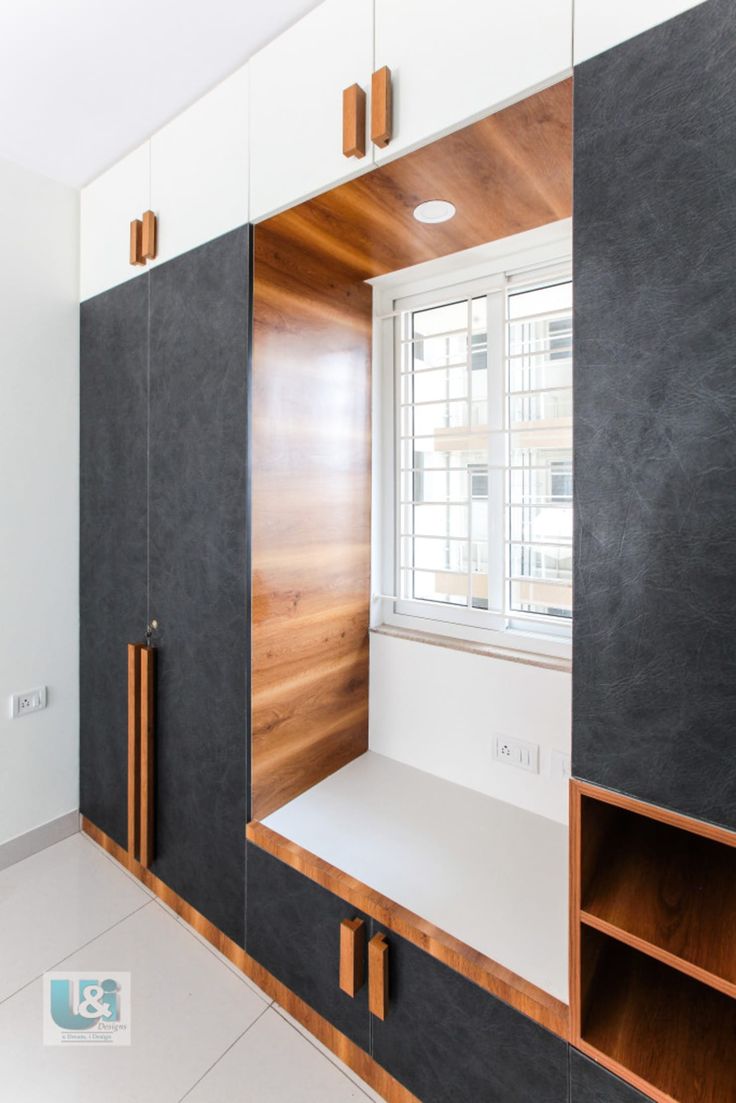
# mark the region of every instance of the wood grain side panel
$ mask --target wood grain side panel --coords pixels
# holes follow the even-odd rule
[[[82,816],[82,830],[95,842],[142,882],[160,899],[247,976],[260,988],[355,1072],[389,1103],[421,1103],[416,1098],[357,1046],[270,974],[242,949],[140,863],[130,857],[127,852],[87,819]]]
[[[253,814],[259,819],[355,758],[367,748],[368,646],[370,547],[370,414],[371,294],[367,286],[329,259],[269,230],[267,225],[256,227],[254,264],[252,623],[252,793]]]
[[[141,645],[128,643],[128,729],[127,780],[127,844],[129,854],[135,858],[139,858],[140,836],[140,761],[141,735],[140,659]]]
[[[498,963],[468,946],[439,928],[314,855],[260,823],[252,822],[246,828],[246,836],[252,842],[341,898],[492,994],[509,1004],[565,1040],[570,1037],[568,1007]]]

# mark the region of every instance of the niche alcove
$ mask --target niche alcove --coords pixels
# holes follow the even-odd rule
[[[252,805],[247,837],[562,1036],[567,1037],[567,833],[564,827],[369,752],[368,717],[371,544],[371,389],[373,293],[367,280],[568,219],[572,212],[572,83],[568,80],[257,225],[254,233],[252,409]],[[440,197],[454,203],[458,215],[443,225],[421,225],[412,215],[419,202]],[[498,837],[521,839],[528,867],[523,878],[512,863],[494,865],[490,858]],[[373,868],[360,863],[370,851]]]

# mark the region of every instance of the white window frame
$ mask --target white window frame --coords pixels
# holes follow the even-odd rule
[[[517,650],[570,657],[572,624],[557,617],[519,613],[510,617],[497,613],[399,598],[398,532],[400,506],[397,473],[399,437],[397,421],[400,412],[399,327],[394,323],[402,312],[448,303],[456,294],[459,299],[487,293],[489,309],[503,309],[506,289],[513,284],[529,288],[572,277],[571,221],[565,221],[373,280],[374,294],[374,477],[372,589],[372,626],[385,625],[413,632],[425,632]],[[505,495],[492,487],[493,471],[489,471],[489,531],[505,524]],[[505,354],[497,365],[490,360],[492,352],[489,341],[489,372],[505,392]],[[505,559],[504,539],[489,540],[489,556]],[[493,571],[497,589],[505,572],[505,562],[489,567],[489,587]],[[503,490],[504,471],[497,471],[495,480]]]

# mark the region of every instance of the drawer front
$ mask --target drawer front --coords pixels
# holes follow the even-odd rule
[[[364,1050],[369,1050],[369,1017],[367,1007],[367,983],[353,999],[339,989],[340,923],[344,920],[363,916],[342,900],[249,842],[247,846],[247,894],[246,951],[288,988]]]
[[[568,1103],[568,1044],[392,932],[384,931],[389,945],[388,1011],[384,1020],[371,1017],[373,1058],[424,1103]],[[374,933],[383,929],[374,923]]]
[[[649,1097],[642,1094],[593,1061],[571,1047],[570,1066],[570,1076],[571,1080],[570,1099],[571,1103],[647,1103]]]

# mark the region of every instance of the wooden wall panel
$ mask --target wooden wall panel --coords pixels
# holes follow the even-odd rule
[[[351,273],[263,225],[256,232],[254,283],[253,457],[252,758],[253,816],[262,817],[368,749],[368,623],[370,556],[370,414],[371,290]]]
[[[252,501],[252,816],[260,819],[367,750],[370,529],[370,385],[372,294],[367,279],[569,217],[572,209],[572,84],[570,79],[266,221],[255,228],[254,293]],[[440,197],[454,202],[458,213],[451,222],[427,227],[412,218],[417,203]]]

